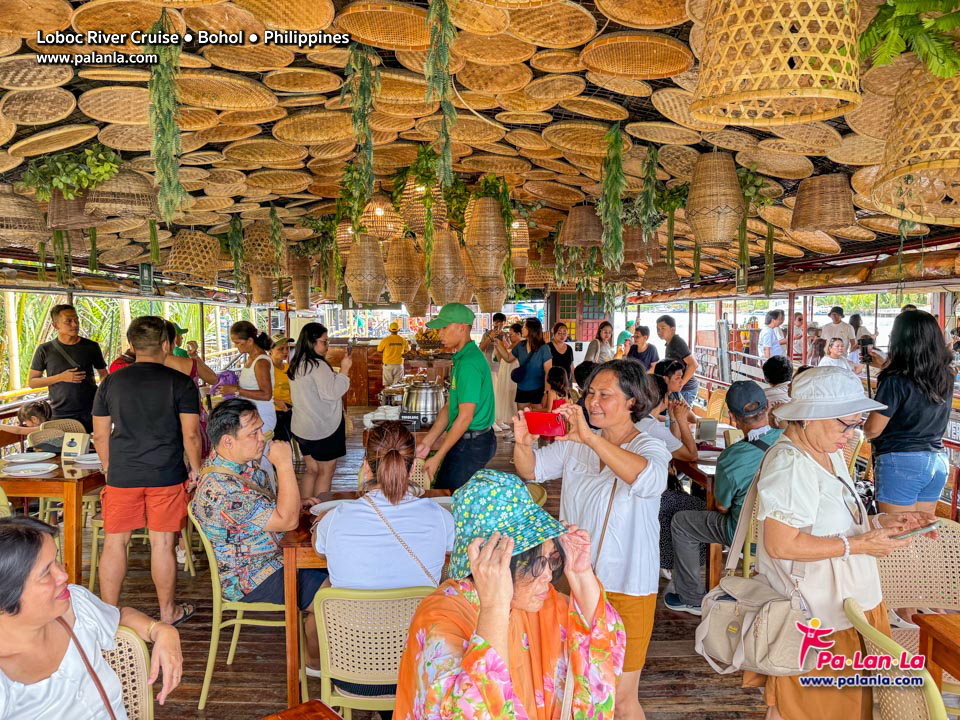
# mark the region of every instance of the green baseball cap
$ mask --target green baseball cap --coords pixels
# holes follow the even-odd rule
[[[190,329],[181,327],[175,323],[173,323],[177,335],[185,335],[190,331],[188,330]]]
[[[460,303],[448,303],[442,307],[438,315],[432,320],[426,323],[426,326],[431,329],[440,329],[452,324],[460,324],[473,325],[475,318],[474,312],[464,305]]]
[[[454,493],[452,505],[455,527],[455,539],[447,575],[458,580],[466,577],[471,573],[467,549],[470,543],[478,537],[487,538],[495,531],[512,538],[514,542],[513,556],[567,533],[564,526],[535,502],[524,483],[516,475],[483,468],[474,474],[468,483]]]

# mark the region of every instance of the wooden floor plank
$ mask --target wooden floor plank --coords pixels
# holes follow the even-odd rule
[[[201,558],[196,579],[181,571],[178,580],[178,600],[196,604],[196,615],[180,628],[184,660],[183,682],[162,707],[156,706],[156,720],[185,720],[195,718],[215,720],[257,720],[285,707],[284,636],[281,628],[243,628],[234,664],[226,666],[230,632],[223,632],[206,710],[197,710],[209,644],[212,612],[211,588],[205,559]],[[740,675],[717,676],[693,650],[693,635],[699,618],[669,611],[658,603],[648,659],[640,684],[639,697],[649,720],[686,720],[693,717],[706,720],[760,720],[765,715],[759,690],[740,688]],[[148,547],[136,542],[131,549],[128,575],[121,602],[157,615],[156,598],[150,575]],[[354,489],[363,454],[361,443],[362,414],[370,408],[350,408],[356,431],[347,441],[347,455],[338,464],[333,489]],[[501,440],[490,467],[512,472],[512,445]],[[558,516],[560,482],[548,482],[547,510]],[[84,569],[89,570],[89,530],[85,532]],[[319,681],[310,679],[311,696],[319,697]],[[356,720],[375,718],[375,714],[354,712]]]

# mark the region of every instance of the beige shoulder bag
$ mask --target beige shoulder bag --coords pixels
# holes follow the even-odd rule
[[[433,586],[437,587],[439,583],[432,574],[413,551],[396,531],[394,530],[385,517],[382,512],[368,495],[364,495],[363,498],[374,510],[387,528],[394,536],[403,549],[413,558],[420,568],[429,579]]]

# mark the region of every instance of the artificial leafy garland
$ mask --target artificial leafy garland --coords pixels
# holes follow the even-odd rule
[[[771,296],[774,290],[774,259],[773,255],[774,241],[774,227],[771,222],[767,222],[767,229],[764,258],[764,274],[763,287],[764,293],[767,297]]]
[[[38,270],[38,281],[44,282],[47,281],[46,264],[47,264],[46,253],[46,240],[42,240],[39,245],[38,252],[38,261],[39,265]]]
[[[507,242],[507,251],[503,266],[503,273],[508,292],[512,292],[515,281],[515,275],[512,260],[512,239],[514,215],[510,195],[510,190],[504,178],[489,174],[479,180],[473,194],[475,198],[491,197],[497,200],[500,206],[501,217],[504,223]]]
[[[736,286],[737,292],[747,292],[748,286],[748,276],[750,264],[749,246],[747,236],[747,217],[751,204],[759,209],[773,203],[773,199],[762,194],[761,190],[764,184],[764,178],[756,172],[756,165],[749,167],[737,167],[737,174],[744,201],[744,212],[738,230],[738,266],[736,276]],[[772,243],[769,248],[772,254]]]
[[[89,253],[88,270],[91,272],[96,272],[99,268],[98,263],[96,239],[97,241],[97,231],[95,226],[88,229]]]
[[[161,216],[168,224],[184,206],[189,196],[179,180],[179,157],[182,152],[180,128],[177,123],[179,108],[176,97],[176,76],[179,71],[179,61],[182,45],[172,44],[144,45],[144,53],[158,56],[158,62],[151,66],[148,88],[150,97],[149,124],[153,139],[151,155],[156,166],[155,179],[158,191],[158,204]],[[163,8],[159,19],[148,32],[154,34],[170,34],[175,31]],[[156,261],[151,250],[151,262]]]
[[[299,243],[293,248],[293,252],[300,255],[310,257],[317,257],[321,270],[321,277],[326,278],[332,261],[335,272],[336,287],[339,288],[342,282],[342,270],[338,244],[336,240],[336,229],[338,222],[334,215],[329,215],[318,218],[309,215],[301,217],[301,224],[311,229],[319,235]]]
[[[909,49],[914,52],[932,74],[941,78],[949,78],[960,72],[960,54],[955,45],[954,33],[960,25],[960,2],[956,0],[887,0],[878,7],[877,13],[859,38],[859,51],[862,58],[872,56],[873,66],[887,65]]]
[[[603,238],[603,263],[608,269],[618,270],[622,264],[624,251],[623,240],[622,196],[627,187],[627,183],[623,167],[623,141],[620,124],[616,123],[605,135],[607,147],[601,170],[602,180],[602,188],[597,204],[597,212],[600,217],[604,229]]]
[[[379,58],[375,50],[361,43],[353,43],[350,47],[345,73],[346,78],[341,90],[341,100],[345,101],[351,96],[353,133],[358,147],[357,159],[354,161],[360,178],[358,182],[365,192],[365,202],[372,196],[374,188],[373,153],[373,141],[372,130],[369,124],[369,117],[373,110],[373,97],[380,92],[380,72],[378,68]]]
[[[337,210],[337,222],[348,218],[355,236],[364,230],[360,222],[363,210],[367,201],[365,185],[365,179],[360,171],[352,161],[345,166],[340,187],[340,197],[336,200]]]
[[[651,252],[651,237],[656,237],[656,233],[664,218],[659,209],[657,201],[658,193],[658,181],[657,177],[658,153],[657,147],[652,144],[648,147],[648,153],[644,162],[643,177],[643,185],[641,191],[624,210],[624,220],[628,225],[641,228],[648,261],[652,262]]]
[[[425,283],[428,290],[431,288],[432,280],[431,264],[435,232],[433,212],[433,189],[437,184],[437,172],[440,161],[438,154],[426,144],[418,147],[417,157],[412,165],[400,171],[394,178],[394,204],[399,206],[402,195],[407,183],[411,182],[415,183],[414,187],[423,187],[420,199],[425,209],[425,227],[423,235],[423,239],[425,258]]]
[[[55,229],[52,234],[53,238],[54,261],[56,270],[57,283],[61,286],[66,285],[66,264],[64,254],[63,231],[59,229]]]
[[[452,101],[452,82],[449,71],[451,59],[450,54],[450,47],[456,37],[456,31],[452,21],[448,0],[433,0],[430,4],[427,16],[427,24],[430,28],[430,43],[424,67],[427,86],[425,98],[427,102],[436,99],[440,101],[441,121],[439,135],[440,156],[437,168],[437,175],[443,188],[447,187],[453,180],[452,142],[449,129],[456,123],[457,113]]]
[[[694,239],[693,264],[693,283],[696,284],[701,282],[701,261],[702,249],[699,240]]]
[[[675,211],[685,206],[689,192],[689,183],[683,183],[668,189],[665,185],[658,188],[657,199],[657,208],[661,214],[665,214],[667,218],[667,232],[668,238],[666,262],[675,269]]]
[[[66,246],[65,251],[65,270],[68,281],[73,281],[73,266],[72,261],[73,257],[72,246],[72,237],[69,231],[65,231]]]
[[[155,265],[158,265],[160,261],[160,251],[156,220],[152,218],[149,221],[149,236],[150,258],[150,262]]]
[[[465,223],[465,210],[470,198],[470,192],[465,183],[459,176],[454,175],[451,182],[444,187],[443,191],[443,195],[447,210],[447,218],[449,223],[454,227],[462,231]]]
[[[271,201],[269,214],[270,226],[270,237],[274,247],[276,266],[276,274],[278,282],[278,286],[281,285],[281,279],[285,270],[284,244],[282,234],[282,225],[275,208]]]
[[[36,199],[40,201],[50,200],[52,192],[56,189],[67,200],[75,199],[79,194],[115,176],[119,170],[121,161],[120,154],[96,142],[81,150],[44,155],[30,161],[18,185],[22,188],[31,188],[35,190]]]
[[[234,213],[231,218],[230,225],[227,237],[227,246],[234,265],[234,286],[238,291],[247,284],[242,266],[243,262],[243,234],[242,223],[238,214]]]

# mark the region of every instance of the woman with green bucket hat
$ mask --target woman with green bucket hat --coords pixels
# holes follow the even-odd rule
[[[561,524],[535,503],[521,480],[514,475],[485,469],[478,472],[452,497],[456,537],[448,571],[450,578],[421,603],[411,623],[408,644],[400,663],[395,714],[398,719],[489,717],[522,717],[551,720],[567,706],[566,718],[581,716],[601,720],[612,720],[616,683],[622,667],[626,638],[619,616],[610,604],[590,564],[590,538],[585,531]],[[573,601],[555,590],[551,582],[564,575],[569,583]]]

